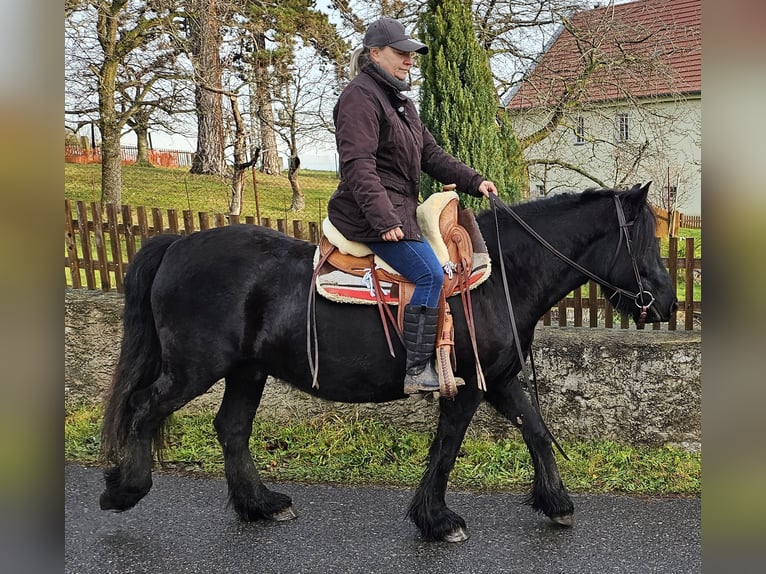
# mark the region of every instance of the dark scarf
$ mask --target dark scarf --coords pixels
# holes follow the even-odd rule
[[[368,65],[374,69],[373,77],[377,77],[383,80],[394,88],[399,91],[410,91],[411,87],[409,83],[404,80],[400,80],[382,69],[377,63],[372,62]]]

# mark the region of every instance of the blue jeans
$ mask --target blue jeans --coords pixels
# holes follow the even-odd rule
[[[426,242],[407,240],[402,240],[397,242],[372,242],[367,244],[372,251],[407,279],[416,284],[410,304],[437,308],[444,279],[444,272],[430,245]]]

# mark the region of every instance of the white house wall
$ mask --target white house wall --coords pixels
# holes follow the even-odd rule
[[[653,181],[651,199],[653,203],[667,208],[667,187],[670,174],[670,185],[676,187],[676,203],[671,207],[689,215],[701,215],[701,97],[693,96],[682,101],[657,101],[643,102],[640,107],[615,104],[590,108],[589,110],[573,112],[554,133],[541,142],[525,150],[526,159],[555,159],[574,166],[611,187],[627,186],[648,181]],[[578,191],[598,185],[593,180],[580,173],[554,165],[532,165],[530,169],[530,197],[568,191]],[[517,134],[521,137],[531,134],[545,124],[547,117],[539,110],[514,111],[514,125]],[[627,142],[618,143],[616,119],[618,113],[628,113],[629,136]],[[585,129],[583,143],[577,143],[575,130],[578,116],[583,116]],[[636,159],[639,149],[641,157],[636,166]]]

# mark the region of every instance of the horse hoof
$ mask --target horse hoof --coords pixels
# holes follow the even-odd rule
[[[446,542],[453,543],[463,542],[469,539],[470,536],[467,531],[463,527],[458,527],[450,532],[444,536],[443,540]]]
[[[573,514],[565,514],[567,515],[553,516],[549,518],[556,524],[565,527],[573,527]]]
[[[116,504],[111,497],[105,492],[100,495],[99,502],[100,509],[105,511],[107,510],[111,510],[119,512],[121,509],[118,508]]]
[[[284,521],[288,521],[297,518],[297,513],[294,511],[292,505],[290,507],[272,514],[270,518],[275,521],[279,522]]]

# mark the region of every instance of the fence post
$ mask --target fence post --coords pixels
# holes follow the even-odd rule
[[[678,265],[678,241],[677,237],[670,237],[668,243],[668,272],[670,276],[672,286],[674,293],[677,293]],[[676,313],[672,313],[668,322],[668,330],[677,330],[677,318]]]
[[[163,234],[164,228],[163,219],[161,210],[158,208],[151,208],[153,224],[153,235]]]
[[[149,239],[150,235],[148,220],[148,214],[146,208],[143,206],[137,206],[137,215],[140,237],[141,248],[142,248],[148,239]]]
[[[573,292],[574,300],[573,306],[574,308],[574,327],[582,327],[582,310],[583,312],[582,303],[582,285]]]
[[[81,280],[80,271],[78,250],[72,215],[71,203],[67,198],[65,201],[65,242],[67,247],[68,259],[71,279],[73,288],[81,288]]]
[[[88,217],[84,201],[77,201],[76,205],[78,214],[77,222],[80,235],[87,288],[90,289],[95,289],[95,279],[91,249],[90,235],[88,228]]]
[[[135,234],[133,227],[132,210],[130,206],[126,205],[122,205],[123,234],[124,234],[127,253],[127,263],[131,262],[135,256],[136,251]]]
[[[320,227],[317,223],[312,221],[313,222],[309,222],[309,241],[315,244],[318,244],[321,238]]]
[[[182,211],[183,215],[184,227],[183,234],[187,236],[195,232],[195,227],[193,215],[192,211],[187,209]]]
[[[693,309],[694,289],[694,238],[686,238],[685,264],[685,318],[685,330],[693,330],[694,311]]]
[[[178,217],[177,210],[173,209],[167,209],[168,220],[168,224],[170,231],[174,234],[179,235],[179,222]]]
[[[590,327],[598,327],[598,286],[596,282],[591,279],[588,284],[588,295],[589,317],[590,321],[589,322]]]
[[[293,220],[293,235],[295,238],[305,240],[305,236],[303,222],[299,220]]]
[[[115,204],[106,204],[107,224],[111,247],[111,251],[114,264],[115,284],[118,292],[122,293],[124,290],[123,286],[124,268],[122,257],[121,241],[118,231],[117,210]]]
[[[101,205],[97,202],[91,202],[91,208],[93,219],[94,237],[96,245],[96,249],[98,254],[98,266],[102,290],[108,291],[111,290],[111,282],[108,267],[107,254],[103,231],[103,226],[101,216]]]

